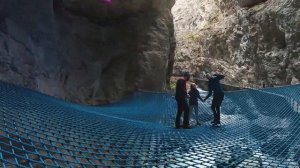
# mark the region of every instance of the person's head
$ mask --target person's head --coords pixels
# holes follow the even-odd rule
[[[189,72],[184,72],[183,76],[186,81],[188,81],[190,79],[190,75]]]
[[[192,89],[197,89],[196,84],[195,83],[191,83],[190,87],[192,91]]]
[[[208,79],[208,80],[212,78],[212,75],[208,73],[204,76]]]

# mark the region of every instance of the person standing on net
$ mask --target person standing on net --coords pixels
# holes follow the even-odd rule
[[[220,126],[220,107],[224,98],[224,92],[222,87],[220,83],[220,80],[224,79],[224,75],[216,74],[212,75],[208,74],[206,74],[206,78],[208,79],[208,93],[204,100],[205,101],[213,94],[213,98],[211,108],[213,112],[214,118],[213,122],[213,126]]]
[[[182,113],[183,111],[184,113],[183,129],[184,128],[190,128],[189,121],[189,109],[187,101],[188,96],[187,95],[186,82],[190,79],[190,75],[189,72],[184,72],[183,77],[178,79],[176,85],[176,90],[175,97],[177,104],[177,112],[175,120],[175,126],[176,128],[180,128],[180,120]]]
[[[190,87],[190,91],[188,92],[189,96],[189,108],[190,114],[192,114],[194,110],[195,114],[195,116],[196,118],[195,117],[196,123],[197,125],[201,125],[200,122],[200,121],[198,113],[198,99],[200,99],[203,103],[203,99],[202,99],[195,83],[192,83]]]

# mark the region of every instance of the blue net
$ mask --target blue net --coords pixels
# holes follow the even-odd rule
[[[298,102],[300,102],[300,94],[299,83],[298,85],[294,85],[282,87],[270,88],[266,88],[262,90],[264,91],[276,94],[285,96],[293,99]]]
[[[222,105],[221,120],[221,127],[212,127],[210,123],[213,117],[210,108],[211,99],[204,103],[199,103],[199,107],[201,126],[195,126],[191,129],[174,129],[174,122],[176,111],[176,103],[172,94],[164,93],[139,92],[123,101],[109,105],[97,106],[86,106],[70,103],[6,83],[0,83],[0,167],[148,167],[294,167],[299,167],[300,161],[300,98],[299,93],[300,85],[256,90],[245,90],[225,93],[225,98]],[[195,116],[191,114],[191,125],[195,125]]]

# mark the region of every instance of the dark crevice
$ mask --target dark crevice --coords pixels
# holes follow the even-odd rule
[[[5,19],[6,18],[2,16],[0,12],[0,32],[2,32],[6,34],[8,33],[8,30],[7,25]]]
[[[62,0],[53,0],[53,11],[54,9],[55,13],[60,12],[62,12],[64,9],[63,5]]]
[[[62,7],[60,7],[60,10],[63,10],[74,16],[83,17],[90,21],[91,22],[100,26],[114,26],[123,27],[127,23],[129,19],[142,17],[146,20],[151,20],[157,17],[159,15],[154,12],[144,11],[143,10],[131,13],[125,14],[121,16],[115,17],[114,16],[106,17],[93,16],[85,13],[85,12],[78,10],[66,7],[65,9],[61,3]],[[55,0],[58,1],[62,1],[60,0]]]
[[[252,0],[252,1],[247,3],[243,5],[241,5],[241,7],[250,8],[251,8],[262,3],[266,2],[268,0]]]

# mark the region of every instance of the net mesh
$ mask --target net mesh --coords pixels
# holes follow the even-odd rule
[[[176,111],[176,103],[172,94],[164,93],[139,92],[121,102],[102,106],[85,106],[70,103],[6,83],[0,83],[0,167],[148,167],[299,167],[300,161],[300,85],[296,85],[284,87],[226,92],[222,106],[221,119],[221,127],[212,127],[210,123],[213,117],[210,108],[211,99],[204,103],[199,103],[199,107],[201,126],[195,126],[191,129],[174,129],[174,122]],[[195,125],[194,115],[191,115],[191,125]]]

